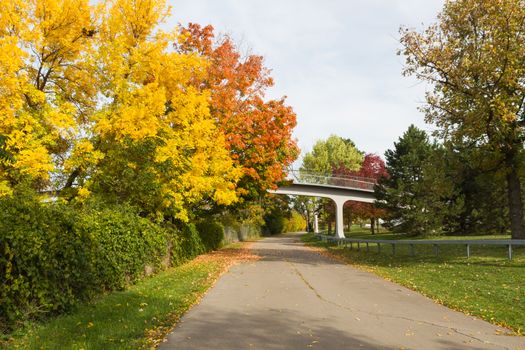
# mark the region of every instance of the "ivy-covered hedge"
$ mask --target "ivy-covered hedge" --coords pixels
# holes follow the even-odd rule
[[[281,211],[277,209],[278,210],[272,210],[264,215],[264,224],[262,228],[263,234],[267,236],[272,235],[283,233],[285,223],[285,219],[284,215]]]
[[[193,258],[206,251],[197,231],[194,224],[186,224],[178,228],[173,228],[169,229],[174,233],[174,237],[171,241],[171,260],[173,265],[177,265]]]
[[[129,208],[111,208],[80,210],[63,204],[5,199],[0,202],[0,332],[7,330],[24,320],[62,312],[79,301],[88,300],[105,291],[120,289],[144,276],[146,267],[154,270],[160,268],[162,264],[179,264],[205,251],[205,247],[193,225],[185,225],[181,230],[171,226],[162,226],[140,217]]]
[[[143,276],[146,265],[158,269],[162,260],[167,254],[168,241],[171,235],[169,231],[134,213],[126,210],[105,209],[90,211],[81,215],[72,232],[78,237],[87,237],[91,245],[88,250],[90,258],[91,277],[98,289],[108,290],[121,289]]]
[[[204,220],[199,222],[196,226],[199,235],[206,250],[214,250],[219,248],[224,239],[224,228],[221,224],[216,221],[212,220]]]
[[[73,303],[76,299],[83,298],[91,294],[93,289],[91,275],[93,271],[91,264],[92,241],[89,236],[75,232],[74,228],[77,218],[74,212],[65,207],[57,205],[41,205],[36,202],[22,202],[14,200],[2,200],[0,204],[0,301],[0,321],[5,327],[18,321],[45,313],[60,311]]]

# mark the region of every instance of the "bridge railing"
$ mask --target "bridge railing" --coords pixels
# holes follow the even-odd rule
[[[339,187],[363,189],[373,191],[375,183],[375,179],[363,177],[346,175],[336,176],[329,176],[322,174],[307,172],[300,170],[292,170],[294,169],[288,171],[288,178],[295,183],[304,184],[319,184]]]

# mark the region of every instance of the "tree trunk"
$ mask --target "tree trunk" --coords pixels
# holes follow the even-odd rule
[[[312,232],[311,227],[311,215],[309,210],[307,208],[306,212],[306,216],[307,232]]]
[[[331,220],[329,220],[327,221],[328,227],[328,234],[331,234]]]
[[[375,218],[373,217],[370,218],[371,226],[371,234],[374,235],[375,233]]]
[[[512,239],[525,239],[525,231],[523,225],[523,205],[521,195],[521,186],[519,177],[515,168],[515,165],[508,161],[507,164],[508,169],[507,178],[507,188],[510,223],[511,233]]]
[[[64,187],[64,189],[69,188],[71,188],[73,184],[77,178],[80,174],[80,168],[76,167],[69,176]]]

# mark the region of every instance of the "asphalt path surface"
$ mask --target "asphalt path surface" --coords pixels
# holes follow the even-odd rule
[[[211,349],[215,350],[260,349],[438,349],[525,349],[525,337],[509,336],[507,330],[445,307],[417,293],[368,273],[324,257],[301,244],[297,235],[267,238],[256,243],[251,248],[262,258],[258,261],[246,263],[232,267],[204,297],[201,302],[187,313],[161,346],[159,350],[178,349]]]

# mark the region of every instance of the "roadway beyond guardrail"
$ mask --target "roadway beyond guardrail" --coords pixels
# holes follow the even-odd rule
[[[339,238],[331,236],[319,234],[315,234],[315,237],[325,242],[329,242],[346,247],[349,245],[352,250],[355,243],[359,251],[362,244],[366,245],[366,251],[369,252],[369,245],[372,243],[377,245],[377,252],[381,253],[381,244],[391,245],[392,249],[392,254],[395,255],[396,251],[396,245],[410,245],[410,254],[415,257],[415,245],[433,245],[435,256],[439,256],[439,245],[464,245],[466,248],[466,257],[470,258],[470,247],[475,245],[482,246],[494,245],[495,246],[507,246],[508,250],[508,259],[512,260],[512,246],[525,246],[525,240],[444,240],[387,240],[365,239]]]

